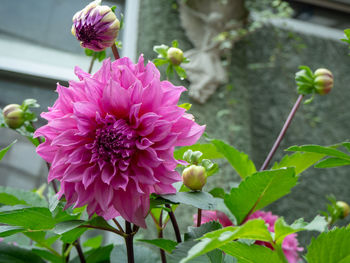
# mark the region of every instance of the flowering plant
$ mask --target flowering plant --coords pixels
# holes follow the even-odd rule
[[[319,69],[314,72],[308,67],[302,66],[296,76],[297,89],[299,96],[276,141],[259,171],[247,155],[221,140],[206,138],[207,142],[197,143],[206,126],[197,124],[193,115],[189,114],[190,104],[178,105],[180,96],[186,89],[172,84],[169,80],[162,81],[158,67],[167,64],[168,79],[176,72],[182,79],[187,76],[180,64],[188,62],[175,40],[172,47],[161,45],[155,48],[159,58],[145,64],[142,54],[135,65],[128,57],[120,58],[115,42],[121,24],[110,7],[101,6],[101,1],[95,1],[74,15],[72,31],[82,46],[90,50],[86,53],[93,56],[92,62],[107,48],[112,47],[114,62],[109,58],[105,59],[101,68],[93,74],[76,67],[75,73],[79,79],[70,81],[68,87],[57,85],[58,97],[54,105],[41,115],[48,123],[36,130],[34,126],[35,116],[29,109],[38,106],[35,100],[25,100],[22,105],[12,103],[3,109],[1,126],[13,129],[29,138],[37,148],[37,153],[47,162],[48,180],[53,185],[44,196],[45,186],[31,192],[0,186],[0,238],[5,238],[0,244],[0,262],[4,258],[6,262],[182,262],[205,262],[218,263],[241,262],[303,262],[301,252],[306,250],[298,244],[297,233],[301,231],[316,231],[321,233],[308,247],[304,259],[308,262],[349,262],[350,227],[336,228],[335,223],[349,214],[350,209],[347,203],[331,197],[327,210],[307,224],[302,218],[289,225],[284,218],[262,210],[272,203],[288,194],[301,178],[300,174],[311,166],[322,168],[350,165],[350,143],[346,142],[330,146],[307,145],[289,147],[287,151],[292,152],[270,167],[270,162],[303,99],[311,94],[310,104],[315,94],[326,95],[333,89],[333,75],[328,69]],[[215,175],[219,168],[213,159],[226,159],[242,180],[227,193],[221,187],[205,192],[208,177]],[[189,205],[197,209],[192,227],[182,236],[174,212],[179,205]],[[105,231],[121,236],[125,241],[125,245],[109,244],[102,246],[102,236],[92,237],[81,244],[85,232],[90,229]],[[139,238],[135,247],[134,240],[140,228],[148,229],[157,228],[158,239]],[[32,241],[26,246],[10,241],[11,235],[28,237]],[[176,241],[162,237],[168,222],[172,224]],[[15,142],[0,151],[0,160],[14,144]],[[144,245],[153,246],[158,252]]]

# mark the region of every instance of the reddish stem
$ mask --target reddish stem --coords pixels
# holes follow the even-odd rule
[[[269,153],[262,166],[260,169],[260,171],[261,171],[265,170],[268,166],[278,147],[280,143],[284,137],[289,126],[303,98],[303,95],[299,95],[299,96],[292,109],[282,129]]]
[[[182,242],[180,231],[178,226],[177,221],[173,212],[171,209],[171,206],[168,204],[164,205],[171,211],[167,212],[169,213],[169,216],[173,226],[177,242],[180,243]]]
[[[197,223],[197,227],[200,227],[201,225],[202,211],[202,209],[198,208]]]
[[[117,48],[115,44],[114,43],[111,47],[113,54],[116,60],[120,58],[120,56]]]

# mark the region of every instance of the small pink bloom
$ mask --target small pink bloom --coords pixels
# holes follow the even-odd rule
[[[298,247],[299,245],[297,238],[297,234],[295,233],[287,236],[284,240],[282,244],[282,248],[285,255],[289,263],[297,263],[299,259],[298,252],[303,251],[303,247]],[[219,221],[223,227],[233,226],[232,222],[223,212],[218,211],[202,210],[202,219],[201,224],[206,223],[210,221]],[[249,216],[247,221],[260,218],[264,220],[270,232],[274,232],[274,227],[275,223],[279,216],[273,215],[271,212],[257,211]],[[255,244],[262,245],[273,249],[270,243],[261,241],[256,241]],[[197,222],[197,216],[195,213],[194,218],[194,222]]]
[[[38,129],[34,135],[45,137],[45,142],[37,148],[37,153],[51,165],[48,180],[51,181],[55,179],[61,182],[59,197],[65,196],[68,207],[72,205],[76,207],[87,205],[87,210],[90,216],[96,213],[108,220],[120,215],[125,219],[142,227],[146,227],[145,218],[149,210],[149,197],[151,193],[163,194],[176,192],[173,183],[181,180],[181,176],[175,171],[178,161],[173,158],[174,147],[194,144],[201,136],[205,128],[188,119],[183,108],[177,106],[179,97],[186,88],[172,85],[169,81],[160,81],[160,73],[151,61],[145,67],[142,55],[136,65],[126,57],[111,63],[109,59],[105,60],[101,69],[93,75],[84,72],[78,67],[75,71],[80,81],[70,81],[68,88],[57,84],[58,99],[48,112],[42,113],[42,117],[48,120],[48,124]]]

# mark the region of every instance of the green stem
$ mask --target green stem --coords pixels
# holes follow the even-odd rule
[[[92,57],[88,71],[89,74],[92,72],[93,66],[96,59],[96,53],[94,53]]]
[[[288,263],[288,260],[286,258],[281,245],[278,245],[273,242],[271,243],[270,243],[273,247],[277,253],[279,257],[283,263]]]

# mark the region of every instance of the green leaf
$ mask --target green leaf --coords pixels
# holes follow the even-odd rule
[[[39,207],[47,207],[48,205],[45,199],[40,197],[40,195],[35,192],[31,192],[19,189],[17,189],[9,187],[0,186],[0,203],[4,205],[27,205]]]
[[[173,77],[174,73],[174,68],[172,64],[169,64],[166,70],[166,75],[168,79],[171,79]]]
[[[163,44],[161,45],[157,45],[153,47],[153,51],[159,54],[160,56],[158,57],[163,58],[161,57],[166,58],[167,56],[167,52],[169,48],[169,47]]]
[[[256,172],[256,169],[254,164],[245,153],[241,152],[240,152],[232,146],[229,145],[219,140],[214,140],[210,141],[216,146],[217,151],[224,155],[224,156],[229,162],[232,166],[243,179],[252,174]]]
[[[214,197],[221,198],[223,199],[225,196],[225,190],[222,188],[216,187],[218,188],[214,188],[208,192]]]
[[[330,168],[342,166],[350,165],[350,160],[348,160],[337,158],[332,157],[324,160],[315,165],[315,168]]]
[[[166,64],[170,62],[169,61],[163,58],[157,58],[153,60],[153,63],[158,67]]]
[[[65,243],[72,243],[77,240],[80,236],[88,230],[88,228],[76,228],[62,234],[60,239]]]
[[[11,207],[5,206],[0,208],[0,223],[3,223],[15,226],[19,226],[24,228],[28,230],[47,230],[52,229],[55,225],[56,221],[52,216],[49,209],[41,207],[27,207],[23,208],[23,206],[15,206]]]
[[[57,234],[61,235],[84,224],[86,222],[82,220],[68,220],[70,221],[65,221],[57,224],[54,229],[53,231]]]
[[[252,263],[256,262],[263,263],[284,263],[280,259],[277,253],[273,250],[264,246],[258,245],[248,245],[243,243],[237,242],[231,242],[219,248],[220,249],[229,255],[233,256],[238,259],[238,263]]]
[[[0,237],[4,237],[12,235],[19,232],[23,232],[24,230],[24,228],[16,226],[8,226],[2,225],[4,226],[0,226]]]
[[[293,146],[287,149],[287,151],[291,151],[308,152],[324,154],[329,156],[336,157],[347,160],[350,160],[350,156],[343,152],[333,148],[334,147],[327,147],[316,145],[304,145],[302,146]]]
[[[142,242],[156,246],[160,248],[169,253],[170,253],[174,250],[178,243],[172,240],[171,240],[160,238],[156,239],[151,239],[153,240],[145,239],[139,239],[135,241]]]
[[[15,141],[14,141],[9,145],[1,150],[0,151],[0,160],[2,160],[2,159],[8,151],[17,141],[16,139]]]
[[[221,153],[217,151],[216,147],[212,144],[195,144],[191,146],[186,146],[179,148],[174,151],[174,158],[177,160],[182,160],[183,158],[184,153],[189,150],[202,152],[202,155],[200,159],[198,160],[200,161],[203,159],[220,159],[225,157],[221,154]]]
[[[175,70],[177,74],[180,78],[182,80],[187,78],[187,75],[185,69],[184,69],[180,66],[174,66]]]
[[[294,167],[295,169],[295,174],[298,175],[311,166],[316,163],[324,157],[325,157],[325,154],[323,154],[308,152],[303,153],[301,152],[297,152],[291,155],[285,155],[279,163],[275,163],[272,169],[279,169],[285,167]]]
[[[157,263],[159,262],[159,258],[158,253],[155,252],[147,247],[140,245],[136,244],[138,245],[134,245],[134,255],[135,263]],[[118,245],[113,248],[113,249],[111,253],[110,260],[111,263],[115,263],[128,262],[127,257],[127,255],[125,245]]]
[[[168,255],[167,259],[168,259],[167,263],[179,263],[181,259],[185,258],[187,255],[189,250],[199,242],[197,241],[186,241],[188,242],[183,242],[179,244],[173,252],[172,254]],[[212,263],[207,255],[202,255],[200,256],[195,258],[188,261],[188,262],[195,263]]]
[[[115,11],[117,7],[117,5],[116,7],[115,5],[111,7],[112,12],[115,13]]]
[[[85,48],[84,51],[85,51],[85,55],[88,56],[93,56],[94,55],[94,51],[87,48]]]
[[[51,253],[49,251],[42,249],[33,248],[32,251],[34,253],[44,259],[51,263],[62,263],[62,257]]]
[[[316,216],[312,222],[308,223],[303,221],[303,219],[296,220],[292,225],[288,225],[284,220],[283,217],[278,218],[274,226],[275,238],[275,243],[280,246],[281,246],[285,237],[293,233],[295,233],[306,230],[311,231],[317,231],[322,232],[327,230],[327,226],[328,224],[324,217],[320,216]]]
[[[98,236],[93,237],[87,240],[83,243],[83,246],[86,247],[97,248],[101,246],[103,239],[102,235],[98,235]]]
[[[25,99],[22,104],[21,107],[23,111],[25,111],[29,108],[39,108],[40,106],[37,102],[37,100],[36,99],[28,98],[30,99]]]
[[[85,255],[86,259],[86,263],[95,263],[110,262],[111,253],[113,249],[113,245],[111,243],[110,245],[102,247],[96,248],[98,249],[93,249],[86,253]],[[126,261],[119,261],[122,262],[128,262]],[[77,261],[80,262],[80,261],[81,260]]]
[[[35,248],[31,250],[33,251],[32,252],[44,259],[45,259],[52,263],[62,263],[62,257],[57,255],[55,255],[46,250],[42,249],[39,249]]]
[[[298,177],[295,177],[294,168],[286,168],[282,169],[258,172],[248,177],[236,188],[231,189],[230,194],[226,194],[224,200],[227,207],[236,218],[238,224],[241,224],[247,216],[257,210],[261,209],[289,193],[291,189],[297,184]]]
[[[104,49],[103,51],[97,52],[95,53],[95,57],[97,58],[99,62],[103,61],[106,57],[106,52]]]
[[[216,230],[222,229],[222,225],[219,222],[215,221],[210,221],[208,222],[203,224],[199,227],[188,227],[188,231],[184,236],[184,240],[187,241],[193,240],[197,239],[201,237],[205,234]]]
[[[161,195],[159,196],[174,203],[180,203],[190,205],[201,209],[208,210],[215,210],[216,208],[216,202],[215,198],[208,193],[199,191],[195,192],[178,192],[175,194],[169,194]]]
[[[178,105],[178,107],[186,109],[186,111],[190,110],[190,109],[192,106],[192,104],[188,103],[184,103],[180,105]]]
[[[271,235],[268,230],[266,225],[264,221],[260,219],[257,219],[248,221],[243,225],[234,227],[228,227],[211,232],[204,235],[200,240],[200,242],[193,246],[188,252],[187,257],[181,260],[180,263],[184,263],[194,258],[207,253],[213,250],[221,247],[237,239],[248,239],[259,240],[267,242],[273,242]]]
[[[34,263],[45,263],[45,261],[35,254],[29,250],[21,248],[17,246],[9,245],[2,242],[1,244],[0,242],[0,263],[29,263],[27,262]]]
[[[178,48],[179,45],[177,40],[173,40],[172,43],[172,47]]]
[[[325,263],[336,262],[349,263],[350,257],[350,228],[348,227],[346,228],[340,228],[325,232],[321,234],[315,239],[313,239],[310,245],[307,250],[306,258],[309,263]]]

